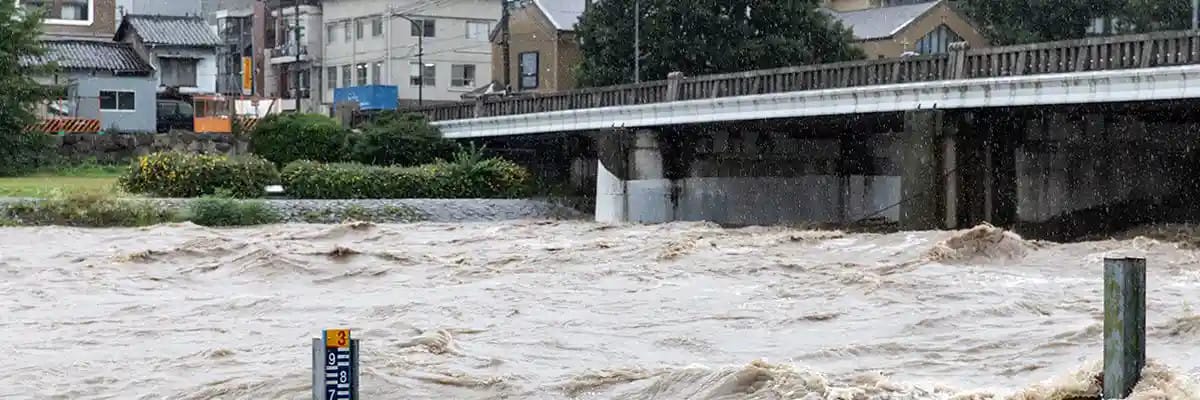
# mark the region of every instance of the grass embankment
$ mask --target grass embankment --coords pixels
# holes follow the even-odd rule
[[[42,170],[30,175],[18,177],[0,177],[0,197],[24,197],[47,198],[58,192],[89,192],[118,193],[117,179],[124,170],[124,166],[89,165],[64,167]]]

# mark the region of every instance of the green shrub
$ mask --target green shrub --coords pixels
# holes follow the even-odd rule
[[[123,190],[132,193],[164,197],[195,197],[214,194],[220,189],[225,189],[234,197],[260,197],[264,195],[266,186],[279,182],[279,173],[274,165],[258,157],[250,156],[227,157],[216,155],[202,155],[168,152],[144,156],[132,163],[118,181]]]
[[[443,138],[437,128],[429,123],[422,114],[410,114],[388,113],[365,125],[361,134],[352,136],[352,160],[363,164],[389,166],[396,165],[409,166],[430,163],[450,155],[454,148],[453,142]]]
[[[208,226],[244,226],[261,225],[275,223],[280,221],[280,216],[264,202],[260,200],[240,200],[230,197],[226,192],[215,196],[207,196],[194,200],[189,203],[186,215],[186,219],[199,225]]]
[[[385,198],[504,198],[521,197],[528,193],[529,172],[523,168],[506,160],[484,157],[461,152],[452,162],[445,161],[413,167],[389,167],[367,166],[360,164],[324,164],[306,161],[289,164],[282,173],[283,184],[289,195],[299,198],[340,199]]]
[[[343,129],[337,120],[318,114],[300,114],[293,113],[271,115],[259,121],[250,136],[250,140],[254,153],[280,166],[299,160],[309,160],[327,162],[344,161],[347,156],[347,131]]]
[[[176,221],[176,214],[170,210],[145,200],[127,199],[118,198],[111,194],[100,192],[58,192],[46,199],[19,203],[8,206],[6,219],[25,225],[56,225],[90,227],[124,227],[143,226]]]
[[[59,159],[55,146],[55,136],[39,132],[30,132],[18,131],[16,132],[0,132],[0,176],[18,176],[57,163]]]

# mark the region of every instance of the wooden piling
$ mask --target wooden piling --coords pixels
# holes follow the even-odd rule
[[[1145,363],[1145,324],[1146,264],[1145,259],[1133,258],[1111,259],[1107,257],[1104,261],[1104,355],[1103,400],[1123,399],[1129,395],[1138,382]]]

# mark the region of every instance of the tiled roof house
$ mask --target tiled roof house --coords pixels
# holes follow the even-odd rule
[[[971,22],[963,16],[946,0],[911,2],[907,4],[875,6],[858,9],[841,4],[832,4],[824,10],[852,30],[859,46],[871,58],[899,57],[907,53],[928,54],[945,53],[950,43],[964,41],[975,48],[988,46],[988,42]]]
[[[137,54],[130,44],[92,40],[65,39],[44,41],[47,52],[42,57],[22,59],[26,65],[35,64],[55,63],[59,69],[57,75],[38,78],[42,83],[65,87],[64,97],[52,103],[49,108],[54,113],[68,116],[97,119],[104,131],[153,132],[156,128],[156,84],[153,67]]]
[[[164,91],[169,88],[176,88],[182,93],[215,93],[217,72],[216,51],[221,42],[203,18],[190,16],[126,15],[117,29],[114,39],[119,42],[127,43],[155,68],[159,91]]]

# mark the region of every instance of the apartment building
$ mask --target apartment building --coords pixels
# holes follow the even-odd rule
[[[328,112],[327,108],[322,107],[319,87],[315,78],[319,78],[323,51],[322,24],[323,17],[322,0],[268,0],[266,4],[265,39],[266,66],[263,75],[265,96],[281,99],[280,106],[283,111]]]
[[[323,105],[331,105],[335,88],[378,84],[398,86],[400,106],[459,101],[465,93],[492,81],[490,31],[497,24],[502,12],[500,0],[325,0],[323,6],[324,24],[323,29],[324,45],[321,89]]]
[[[42,9],[46,11],[46,18],[44,22],[44,37],[49,40],[64,39],[73,39],[111,41],[116,30],[116,0],[14,0],[22,7],[33,9]]]

